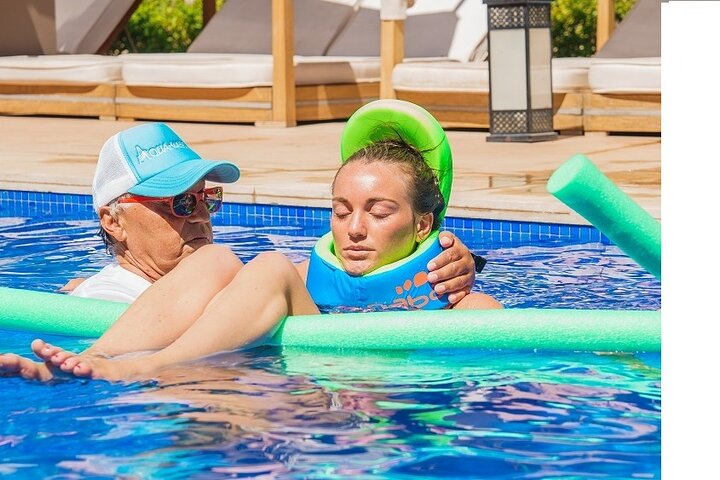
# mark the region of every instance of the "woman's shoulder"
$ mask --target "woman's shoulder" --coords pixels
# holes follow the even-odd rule
[[[460,309],[504,309],[503,305],[493,297],[484,293],[476,292],[472,292],[464,297],[456,304],[449,308]]]

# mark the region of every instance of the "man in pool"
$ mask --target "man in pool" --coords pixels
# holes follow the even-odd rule
[[[182,260],[202,246],[213,242],[210,213],[219,209],[222,201],[222,187],[205,188],[205,180],[223,183],[236,182],[240,175],[238,167],[229,162],[208,161],[200,158],[171,128],[161,123],[149,123],[119,132],[106,141],[100,152],[92,186],[93,206],[98,216],[101,236],[109,252],[113,254],[116,261],[81,283],[72,282],[63,289],[73,295],[130,303],[155,281],[170,271]]]

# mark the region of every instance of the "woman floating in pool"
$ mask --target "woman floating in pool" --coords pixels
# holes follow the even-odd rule
[[[320,305],[327,311],[347,308],[382,309],[446,308],[450,306],[445,295],[435,295],[427,281],[426,264],[438,253],[437,230],[446,209],[451,168],[446,159],[437,177],[426,161],[428,156],[403,140],[402,129],[382,132],[382,139],[357,150],[337,172],[332,188],[331,234],[318,243],[310,260],[296,267],[280,253],[262,253],[244,266],[226,246],[210,245],[201,248],[154,284],[133,303],[122,317],[83,356],[69,353],[38,340],[33,343],[33,351],[46,362],[64,372],[83,377],[114,379],[144,378],[161,368],[216,353],[255,345],[266,339],[287,315],[318,314]],[[452,308],[503,308],[496,300],[482,293],[470,293]],[[131,358],[100,358],[98,354],[115,354],[127,351],[127,332],[144,340],[135,350],[163,349]],[[211,292],[194,286],[211,280],[226,286],[218,291]],[[189,327],[174,338],[166,338],[165,331],[179,324]],[[38,371],[36,379],[52,373]]]

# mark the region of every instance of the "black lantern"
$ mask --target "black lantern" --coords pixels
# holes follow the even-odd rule
[[[490,134],[487,141],[522,142],[534,142],[556,139],[558,134],[553,130],[552,85],[552,55],[550,0],[485,0],[488,10],[490,89]]]

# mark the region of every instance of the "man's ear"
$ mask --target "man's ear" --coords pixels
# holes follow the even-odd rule
[[[114,217],[111,213],[110,207],[106,206],[102,206],[99,210],[99,219],[101,228],[111,236],[118,242],[125,242],[127,235],[125,230],[120,223],[118,218]]]
[[[420,216],[416,224],[417,231],[416,235],[416,239],[419,244],[428,237],[431,232],[434,219],[434,213],[427,213]]]

